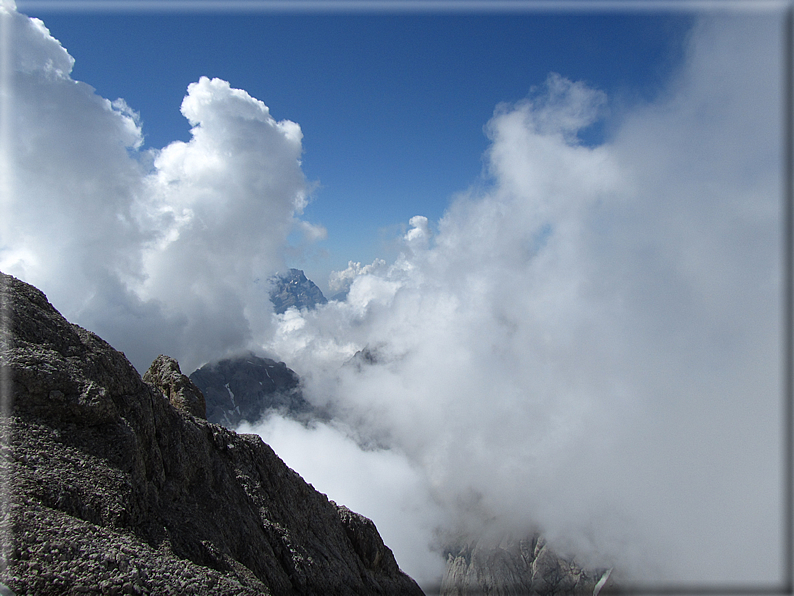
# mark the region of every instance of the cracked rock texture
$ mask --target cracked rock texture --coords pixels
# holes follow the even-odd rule
[[[164,396],[168,397],[171,404],[177,409],[197,417],[207,419],[205,398],[201,391],[186,375],[182,374],[178,362],[173,358],[160,354],[154,361],[143,377],[143,381],[154,386],[162,392]]]
[[[370,520],[332,502],[300,478],[256,435],[240,435],[202,419],[200,401],[171,360],[157,358],[151,384],[145,383],[124,356],[91,332],[65,321],[39,290],[1,273],[0,296],[8,306],[12,335],[0,354],[0,364],[9,375],[14,407],[0,416],[0,467],[11,497],[0,506],[0,542],[6,545],[0,567],[0,581],[18,594],[278,595],[423,594],[415,582],[401,571]]]

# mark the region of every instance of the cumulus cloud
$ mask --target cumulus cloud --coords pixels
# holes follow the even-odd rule
[[[329,289],[335,293],[344,293],[348,292],[355,278],[361,275],[367,275],[385,267],[387,263],[382,259],[375,259],[371,264],[362,266],[360,262],[349,261],[348,266],[345,270],[332,272],[329,277]]]
[[[518,531],[540,528],[558,548],[591,563],[617,567],[633,581],[715,582],[776,582],[782,569],[781,438],[778,418],[781,402],[781,212],[778,62],[780,24],[772,17],[705,19],[693,32],[686,65],[668,94],[656,103],[632,108],[608,143],[585,147],[577,135],[606,109],[604,93],[554,74],[525,101],[499,107],[487,127],[489,190],[464,193],[448,208],[431,243],[426,218],[412,218],[401,257],[362,276],[356,263],[333,279],[349,282],[348,300],[280,317],[277,332],[263,345],[284,357],[303,377],[311,400],[333,404],[361,441],[391,446],[425,480],[432,503],[450,515],[438,524],[448,531],[477,533],[487,526]],[[370,356],[357,362],[353,355],[365,348]]]
[[[411,227],[405,235],[404,239],[409,247],[414,246],[420,249],[427,248],[429,240],[431,236],[428,219],[423,216],[414,216],[408,221]]]
[[[175,142],[158,151],[142,152],[142,123],[137,113],[121,99],[112,102],[97,95],[91,87],[70,77],[74,60],[42,23],[6,7],[2,11],[14,40],[10,87],[13,104],[12,132],[7,139],[13,194],[6,201],[0,256],[0,268],[42,288],[68,317],[95,331],[125,351],[138,368],[144,368],[162,350],[176,356],[188,371],[210,358],[247,345],[268,332],[270,323],[266,279],[283,266],[282,255],[290,233],[295,227],[310,239],[322,237],[324,230],[297,219],[307,203],[309,188],[301,170],[302,132],[296,122],[274,120],[265,104],[219,79],[202,78],[189,86],[180,110],[192,126],[189,142]]]
[[[571,81],[556,73],[551,73],[543,85],[531,88],[529,97],[519,104],[527,110],[522,110],[525,127],[540,135],[549,136],[561,136],[568,144],[576,143],[580,132],[596,122],[604,114],[607,103],[607,96],[603,92],[590,88],[582,82]],[[496,111],[512,112],[515,108],[509,104],[503,104]]]

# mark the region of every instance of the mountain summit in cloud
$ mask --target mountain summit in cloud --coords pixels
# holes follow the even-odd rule
[[[282,362],[249,354],[244,354],[204,365],[189,375],[189,379],[200,389],[206,399],[208,420],[231,429],[237,428],[242,422],[256,423],[269,414],[278,413],[297,420],[326,419],[325,415],[304,399],[300,389],[298,376]]]
[[[270,279],[272,286],[269,295],[276,314],[282,314],[288,309],[293,307],[299,310],[305,308],[310,309],[322,304],[326,304],[327,300],[318,286],[312,281],[307,279],[303,271],[292,268],[285,273],[281,273],[274,276]]]

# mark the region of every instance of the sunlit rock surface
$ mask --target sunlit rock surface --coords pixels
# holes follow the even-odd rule
[[[201,391],[186,375],[182,374],[178,362],[173,358],[160,354],[143,376],[143,381],[153,386],[169,398],[170,403],[177,409],[200,418],[207,418],[205,397]]]
[[[0,580],[18,594],[284,595],[313,594],[422,594],[417,584],[401,571],[371,521],[332,502],[303,481],[256,435],[240,435],[174,406],[158,387],[145,383],[123,355],[94,334],[66,321],[37,289],[8,276],[1,277],[0,290],[10,316],[12,340],[1,352],[3,370],[9,373],[13,407],[0,418],[3,441],[0,463],[11,480],[9,500],[0,500],[0,543],[9,544],[0,568]]]

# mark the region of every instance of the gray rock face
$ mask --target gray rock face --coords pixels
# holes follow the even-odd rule
[[[497,543],[491,540],[479,540],[469,541],[448,549],[447,564],[441,587],[441,596],[470,596],[487,594],[493,596],[592,596],[596,585],[608,570],[584,570],[573,561],[561,557],[552,551],[541,537],[536,536],[525,539],[504,538]]]
[[[244,420],[254,423],[260,420],[271,410],[299,420],[321,419],[325,416],[302,397],[297,374],[281,362],[248,354],[207,364],[190,374],[189,378],[205,396],[207,407],[207,420],[234,429]]]
[[[201,391],[186,375],[182,374],[178,362],[173,358],[160,354],[143,376],[143,381],[159,389],[175,408],[184,412],[200,418],[207,419],[205,398]]]
[[[327,300],[320,289],[312,281],[307,279],[303,271],[296,269],[291,269],[286,273],[280,274],[271,279],[273,285],[270,294],[270,299],[274,306],[274,310],[278,314],[284,313],[289,307],[295,307],[299,309],[306,308],[310,309],[320,304],[326,304]]]
[[[422,594],[415,582],[402,573],[371,522],[329,501],[288,468],[257,435],[240,435],[174,407],[161,391],[143,381],[124,356],[92,333],[65,321],[40,291],[7,275],[0,280],[1,297],[9,306],[14,342],[0,353],[0,363],[12,376],[13,409],[0,419],[0,433],[9,440],[0,448],[0,463],[14,480],[10,500],[0,503],[0,535],[12,537],[0,571],[0,580],[18,594],[284,595]],[[167,379],[175,372],[166,361]]]

